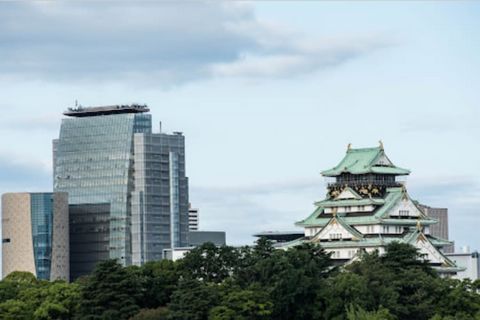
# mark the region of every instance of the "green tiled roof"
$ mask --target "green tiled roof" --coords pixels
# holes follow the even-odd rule
[[[409,170],[400,168],[392,165],[393,166],[376,165],[376,163],[382,156],[386,156],[382,147],[377,147],[375,148],[370,148],[348,149],[345,156],[337,166],[329,170],[323,171],[322,175],[331,177],[340,175],[341,173],[360,174],[372,173],[400,175],[407,175],[411,172]]]
[[[342,219],[348,224],[361,224],[359,225],[377,224],[408,225],[413,226],[417,224],[417,219],[399,219],[389,218],[390,211],[402,198],[405,194],[405,191],[401,188],[388,188],[386,193],[384,199],[370,199],[354,200],[350,199],[346,200],[332,200],[328,199],[323,201],[316,202],[317,207],[311,215],[305,219],[297,222],[296,225],[301,226],[325,226],[331,218],[330,216],[322,216],[321,214],[325,207],[332,207],[342,205],[364,205],[362,201],[375,201],[373,204],[379,205],[383,203],[373,215],[365,216],[346,216]],[[429,225],[437,223],[439,221],[425,216],[421,216],[421,221],[422,225]]]

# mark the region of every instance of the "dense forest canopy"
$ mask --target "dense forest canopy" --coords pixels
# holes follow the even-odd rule
[[[194,249],[182,259],[174,262],[167,260],[150,262],[140,267],[135,266],[123,267],[113,260],[100,263],[91,275],[81,278],[74,283],[39,281],[31,274],[23,272],[14,272],[0,282],[0,319],[106,319],[159,320],[163,319],[182,320],[297,320],[318,319],[359,320],[422,319],[445,320],[480,319],[480,282],[467,280],[462,281],[442,278],[421,258],[415,248],[407,244],[393,243],[387,246],[385,255],[380,256],[376,253],[364,253],[359,260],[344,267],[334,266],[330,257],[321,247],[306,244],[286,250],[276,250],[266,239],[260,239],[255,246],[236,248],[227,246],[217,247],[208,243]]]

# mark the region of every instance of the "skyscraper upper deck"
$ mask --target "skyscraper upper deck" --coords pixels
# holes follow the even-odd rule
[[[87,107],[83,107],[67,108],[69,109],[62,114],[72,117],[87,117],[107,115],[129,113],[142,113],[149,112],[149,109],[146,105],[132,104],[130,105],[119,105],[103,106]]]

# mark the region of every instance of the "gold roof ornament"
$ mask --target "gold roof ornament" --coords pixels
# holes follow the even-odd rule
[[[421,231],[422,228],[420,219],[417,220],[417,225],[416,226],[418,231]]]
[[[335,219],[336,218],[338,207],[337,209],[336,207],[332,209],[332,215]]]
[[[349,142],[347,146],[347,151],[351,150],[352,146],[351,142],[350,144]]]
[[[403,183],[402,186],[402,194],[403,192],[402,200],[408,200],[408,194],[406,188],[406,187]]]
[[[381,150],[384,150],[384,146],[382,140],[379,140],[379,145]]]

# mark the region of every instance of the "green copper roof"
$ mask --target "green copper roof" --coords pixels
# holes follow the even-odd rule
[[[382,147],[377,147],[375,148],[370,148],[348,149],[345,156],[337,166],[329,170],[323,171],[322,175],[331,177],[339,175],[343,173],[358,174],[374,173],[381,174],[407,175],[411,172],[409,170],[400,168],[395,166],[388,160]],[[378,161],[383,158],[386,158],[390,164],[382,165],[378,164]]]
[[[386,193],[384,199],[370,199],[354,200],[350,199],[346,200],[332,200],[328,199],[323,201],[316,202],[317,207],[309,217],[296,223],[297,226],[324,226],[331,220],[331,215],[322,215],[323,211],[325,207],[333,207],[337,203],[340,205],[363,205],[361,201],[368,200],[379,201],[373,204],[379,205],[381,200],[382,204],[372,215],[364,216],[346,216],[341,218],[348,224],[353,225],[357,224],[362,225],[376,224],[393,225],[402,225],[413,226],[417,224],[417,219],[403,219],[389,218],[389,214],[393,207],[401,200],[403,196],[409,196],[404,189],[399,187],[397,188],[388,188]],[[422,214],[421,219],[421,225],[431,225],[437,223],[437,220],[427,217]]]

